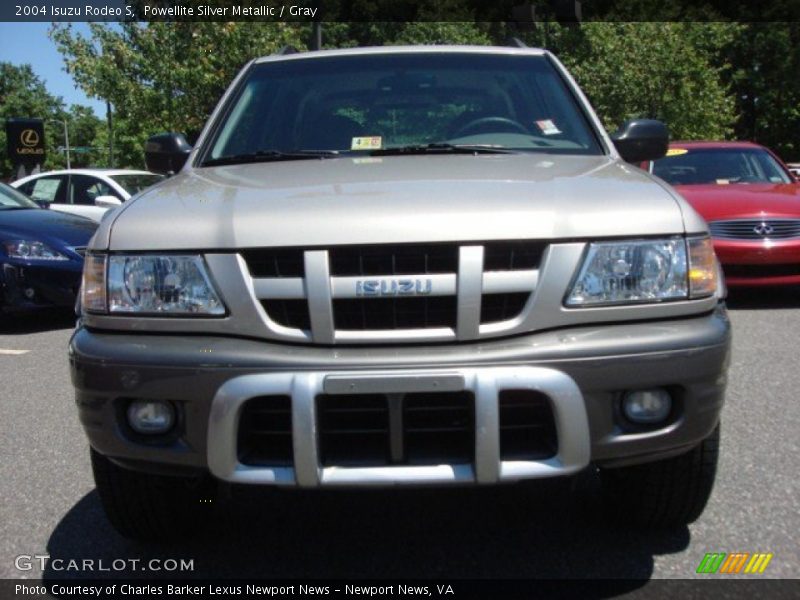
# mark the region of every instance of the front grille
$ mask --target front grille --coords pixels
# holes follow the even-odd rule
[[[310,330],[310,316],[307,300],[294,300],[274,299],[261,301],[262,306],[273,321],[285,327],[303,330]]]
[[[381,246],[339,247],[330,250],[330,271],[332,276],[380,276],[447,273],[457,272],[458,260],[458,246],[450,245],[416,245],[412,246]]]
[[[408,464],[469,463],[474,461],[475,430],[474,419],[474,396],[468,392],[453,392],[432,394],[420,393],[407,394],[404,399],[403,421],[405,437],[404,441],[405,459]]]
[[[265,249],[257,248],[241,250],[241,254],[247,265],[252,277],[263,278],[279,278],[304,277],[304,264],[303,251],[299,249]]]
[[[521,313],[525,304],[529,297],[529,293],[509,293],[505,294],[488,294],[483,296],[481,308],[481,323],[490,323],[501,322],[515,317]]]
[[[382,394],[317,395],[318,432],[320,461],[323,466],[352,466],[419,465],[471,463],[474,459],[474,396],[469,392],[452,392],[448,393],[414,393],[393,396]]]
[[[539,267],[547,247],[546,242],[501,241],[487,243],[348,246],[327,249],[248,249],[241,252],[251,275],[256,296],[272,322],[294,331],[272,331],[296,341],[306,340],[321,344],[467,340],[482,337],[484,324],[491,327],[485,333],[497,334],[514,326],[514,320],[522,314],[538,280]]]
[[[342,465],[381,465],[388,464],[390,455],[389,440],[389,409],[386,397],[382,395],[365,395],[321,395],[317,397],[317,406],[320,461],[323,466]]]
[[[779,277],[800,276],[800,264],[775,264],[753,265],[738,265],[724,264],[723,271],[726,277],[731,278],[750,278],[755,279],[773,277]]]
[[[434,297],[384,298],[372,299],[337,299],[333,301],[334,323],[337,329],[346,330],[414,329],[445,327],[455,328],[456,324],[456,297],[452,296]]]
[[[497,271],[535,269],[539,266],[546,245],[542,243],[518,242],[493,242],[485,246],[484,271]]]
[[[502,390],[499,395],[500,460],[538,460],[555,456],[557,452],[557,436],[553,414],[547,397],[539,392],[526,390]]]
[[[245,465],[258,466],[291,466],[293,462],[291,400],[289,396],[277,395],[252,398],[245,403],[240,419],[237,448],[239,462]]]
[[[800,219],[741,219],[737,220],[715,221],[708,223],[712,237],[723,239],[758,240],[769,239],[773,240],[790,239],[800,239]]]

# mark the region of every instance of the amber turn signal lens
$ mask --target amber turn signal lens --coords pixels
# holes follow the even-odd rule
[[[93,313],[106,313],[106,257],[103,255],[86,255],[84,263],[81,291],[81,300],[82,310]]]
[[[690,298],[708,297],[716,292],[718,284],[718,275],[712,241],[709,237],[688,239],[689,251],[689,278]]]

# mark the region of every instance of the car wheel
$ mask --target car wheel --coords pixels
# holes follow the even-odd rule
[[[91,448],[91,461],[96,487],[106,514],[113,527],[124,537],[145,541],[168,541],[182,538],[198,531],[207,520],[207,516],[211,509],[216,495],[216,484],[211,478],[193,478],[158,475],[129,470],[117,465]]]
[[[720,431],[718,425],[712,433],[693,449],[679,456],[644,464],[612,469],[601,469],[601,489],[606,508],[616,517],[643,527],[654,528],[666,528],[683,526],[696,520],[702,513],[710,496],[715,478],[719,451]]]

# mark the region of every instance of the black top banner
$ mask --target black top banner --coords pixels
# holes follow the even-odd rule
[[[526,20],[570,22],[583,21],[681,21],[800,22],[800,0],[704,0],[673,0],[666,2],[655,0],[463,0],[447,2],[439,0],[97,0],[11,0],[0,3],[0,21],[45,21],[49,22],[92,21],[183,21],[324,22],[406,22],[414,21],[491,22],[517,21],[524,14]]]
[[[42,119],[11,118],[6,120],[7,149],[9,158],[15,166],[21,164],[28,166],[44,163],[45,157],[45,148],[44,125]]]

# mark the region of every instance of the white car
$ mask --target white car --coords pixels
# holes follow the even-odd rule
[[[787,166],[789,170],[796,178],[800,179],[800,163],[787,163]]]
[[[118,206],[140,191],[162,181],[165,176],[145,171],[115,169],[71,169],[34,174],[12,182],[11,186],[19,190],[41,205],[47,205],[51,209],[83,216],[99,222],[108,209]]]

